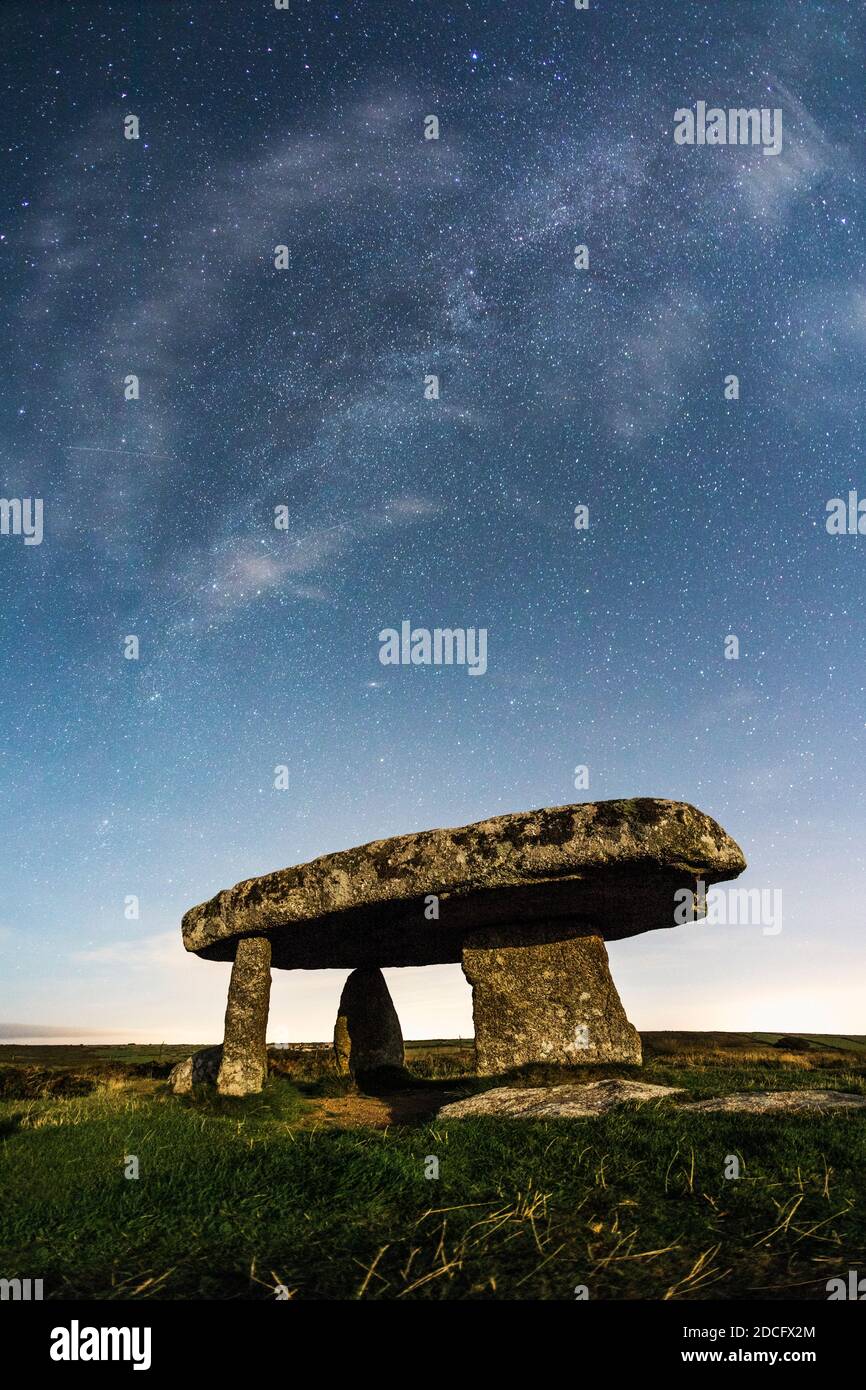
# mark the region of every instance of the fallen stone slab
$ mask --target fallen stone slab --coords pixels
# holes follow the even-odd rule
[[[676,1111],[731,1113],[802,1113],[841,1110],[866,1110],[866,1096],[830,1090],[809,1090],[739,1093],[696,1101],[681,1101],[687,1092],[683,1089],[617,1079],[581,1084],[529,1088],[499,1087],[442,1107],[436,1118],[449,1119],[496,1117],[524,1119],[582,1118],[604,1113],[628,1101],[643,1103],[671,1099],[677,1100]]]
[[[682,1104],[678,1108],[683,1110],[726,1113],[751,1113],[760,1114],[842,1110],[866,1110],[866,1096],[862,1095],[831,1090],[810,1089],[790,1091],[733,1093],[725,1096]]]
[[[681,1089],[621,1079],[608,1079],[584,1084],[567,1084],[550,1087],[523,1088],[499,1087],[442,1107],[438,1112],[437,1119],[460,1119],[484,1117],[526,1119],[585,1118],[607,1112],[627,1102],[644,1104],[666,1100],[685,1094]]]

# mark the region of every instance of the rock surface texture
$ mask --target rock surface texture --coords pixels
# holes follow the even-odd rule
[[[438,1119],[460,1119],[486,1116],[523,1119],[582,1118],[604,1113],[626,1102],[644,1104],[666,1100],[684,1093],[679,1089],[625,1080],[611,1079],[582,1084],[569,1084],[550,1087],[521,1088],[499,1087],[442,1107],[438,1113]]]
[[[681,1108],[686,1110],[740,1113],[796,1113],[814,1111],[847,1110],[866,1110],[866,1096],[862,1095],[831,1090],[810,1089],[793,1091],[732,1093],[721,1097],[686,1103]]]
[[[605,943],[598,935],[544,940],[546,933],[533,929],[488,928],[468,936],[463,947],[463,971],[472,986],[477,1070],[481,1075],[494,1075],[531,1063],[543,1062],[569,1066],[605,1062],[641,1063],[640,1036],[628,1020],[610,974]]]
[[[222,1046],[216,1046],[199,1050],[183,1061],[175,1065],[168,1077],[168,1085],[175,1094],[191,1094],[194,1087],[205,1085],[215,1086],[222,1059]]]
[[[244,881],[186,912],[182,927],[185,949],[211,959],[233,960],[238,937],[261,933],[271,938],[274,968],[342,968],[420,965],[460,961],[464,935],[486,925],[557,925],[613,940],[674,924],[674,891],[736,877],[746,866],[741,850],[713,819],[686,803],[646,798],[565,806],[501,816],[457,829],[430,830],[378,841]],[[430,895],[438,899],[438,918],[425,913]]]
[[[225,1095],[241,1096],[260,1091],[267,1074],[267,1059],[266,1036],[271,979],[270,968],[271,947],[268,939],[251,937],[238,942],[229,986],[222,1057],[217,1083],[218,1092]]]
[[[334,1047],[338,1072],[363,1077],[382,1070],[401,1069],[404,1065],[404,1045],[400,1023],[382,972],[375,967],[363,967],[352,972],[346,982],[341,995],[334,1033]]]
[[[616,1079],[585,1084],[527,1088],[499,1087],[444,1106],[438,1112],[437,1119],[462,1119],[488,1116],[521,1119],[583,1118],[603,1113],[629,1101],[643,1104],[671,1099],[675,1102],[677,1111],[690,1111],[771,1114],[783,1113],[804,1114],[837,1110],[866,1110],[866,1095],[818,1089],[794,1091],[739,1093],[697,1101],[680,1101],[687,1093],[682,1089]]]

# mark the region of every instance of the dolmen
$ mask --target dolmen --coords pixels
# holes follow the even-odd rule
[[[338,1068],[358,1075],[403,1065],[403,1034],[381,969],[459,962],[472,987],[477,1071],[494,1076],[528,1064],[640,1063],[640,1037],[627,1018],[610,974],[605,942],[676,925],[675,908],[685,888],[692,893],[697,918],[708,886],[738,876],[746,866],[742,850],[714,820],[688,803],[649,798],[561,806],[500,816],[456,829],[434,829],[373,842],[245,880],[186,912],[182,925],[184,947],[207,960],[233,961],[217,1085],[220,1093],[238,1096],[260,1091],[267,1071],[266,1039],[271,969],[351,969],[340,1000],[334,1040]]]

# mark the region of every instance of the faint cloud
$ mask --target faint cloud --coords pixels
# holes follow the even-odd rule
[[[670,289],[641,306],[633,328],[623,339],[618,363],[611,365],[611,376],[604,386],[610,427],[620,439],[635,443],[660,430],[688,399],[687,380],[707,357],[710,308],[697,293]]]
[[[829,176],[838,176],[851,172],[851,156],[846,146],[831,141],[817,121],[788,87],[777,79],[771,81],[770,104],[780,106],[783,112],[783,146],[779,155],[772,158],[742,157],[734,181],[743,192],[747,208],[753,216],[766,223],[780,223],[786,218],[794,203],[812,192],[816,184]]]
[[[176,580],[179,594],[203,607],[210,617],[231,612],[271,593],[281,592],[292,598],[319,603],[328,601],[328,590],[321,584],[306,582],[311,576],[329,576],[340,562],[381,532],[394,527],[407,527],[426,522],[441,509],[436,501],[413,493],[392,497],[379,508],[360,508],[352,519],[329,527],[315,527],[304,531],[277,533],[266,541],[254,535],[225,538],[189,563]]]
[[[151,936],[115,941],[96,948],[71,953],[74,960],[88,963],[109,965],[114,964],[136,969],[172,969],[184,965],[193,958],[182,947],[179,931],[170,931]]]

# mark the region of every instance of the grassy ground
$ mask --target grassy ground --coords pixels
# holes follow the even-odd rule
[[[0,1277],[44,1278],[46,1298],[272,1298],[279,1284],[294,1298],[497,1298],[572,1299],[579,1284],[594,1298],[826,1298],[826,1280],[866,1266],[866,1116],[679,1114],[670,1104],[579,1121],[435,1121],[435,1110],[444,1101],[491,1083],[470,1076],[471,1051],[440,1040],[409,1052],[414,1083],[389,1096],[363,1097],[333,1074],[326,1056],[288,1051],[272,1054],[277,1070],[260,1099],[173,1098],[163,1083],[169,1065],[190,1049],[1,1048],[0,1066]],[[866,1093],[866,1038],[820,1038],[805,1054],[775,1050],[776,1035],[645,1034],[646,1066],[575,1069],[577,1080],[618,1074],[685,1087],[697,1097],[751,1089],[833,1088]],[[729,1154],[740,1160],[740,1180],[724,1177]],[[138,1179],[123,1176],[129,1155],[138,1157]],[[563,1079],[537,1068],[525,1081]]]

